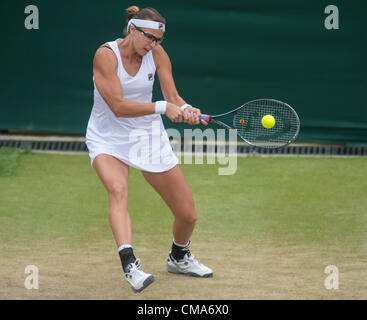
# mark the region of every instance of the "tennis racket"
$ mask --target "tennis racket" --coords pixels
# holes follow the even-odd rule
[[[200,120],[214,123],[227,129],[234,129],[239,137],[248,144],[255,147],[269,149],[274,149],[281,148],[293,142],[298,135],[300,128],[300,123],[298,115],[292,107],[285,103],[274,99],[259,99],[250,101],[231,111],[222,114],[214,115],[201,114]]]

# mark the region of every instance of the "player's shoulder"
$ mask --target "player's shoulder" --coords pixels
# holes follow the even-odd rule
[[[163,64],[169,64],[170,62],[169,56],[161,45],[157,45],[152,49],[152,53],[154,60],[156,66],[158,67],[162,65]]]
[[[109,47],[108,43],[105,43],[100,46],[97,49],[95,53],[94,59],[94,63],[95,65],[108,64],[113,64],[113,65],[118,63],[117,59],[114,52],[110,46]]]
[[[97,49],[95,53],[95,56],[109,56],[114,55],[114,52],[110,45],[107,43],[103,43],[105,44],[100,45]]]
[[[166,52],[162,46],[160,45],[155,46],[152,50],[152,53],[154,57],[159,57],[157,58],[168,56]]]

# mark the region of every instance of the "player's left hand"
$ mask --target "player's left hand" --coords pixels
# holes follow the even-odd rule
[[[187,120],[186,118],[185,122],[190,124],[192,125],[201,123],[200,122],[200,119],[201,113],[200,109],[188,106],[185,110],[186,115],[187,113]],[[208,124],[206,122],[202,120],[201,122],[206,125]]]

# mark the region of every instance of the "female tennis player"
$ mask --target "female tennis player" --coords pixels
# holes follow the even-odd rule
[[[128,184],[129,166],[140,170],[147,181],[160,195],[174,215],[172,247],[167,260],[167,272],[197,277],[211,277],[214,272],[194,258],[189,249],[190,240],[197,217],[191,192],[171,146],[162,122],[161,114],[165,114],[173,122],[186,122],[193,125],[200,122],[200,110],[189,105],[179,96],[173,80],[170,59],[161,45],[165,29],[166,20],[153,8],[138,9],[135,5],[127,9],[127,34],[125,38],[106,43],[97,50],[93,61],[94,103],[86,133],[86,142],[93,167],[107,190],[109,199],[109,221],[117,246],[123,269],[127,280],[135,292],[140,292],[155,280],[151,274],[142,271],[139,259],[135,258],[132,245],[131,224],[128,209]],[[158,74],[164,101],[152,102],[152,92],[155,73]]]

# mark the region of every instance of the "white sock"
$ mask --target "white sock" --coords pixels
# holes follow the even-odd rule
[[[119,252],[124,249],[127,248],[132,248],[132,245],[129,244],[125,244],[123,245],[118,248],[118,252]]]
[[[190,240],[188,241],[186,245],[177,244],[173,238],[173,243],[177,246],[183,248],[187,247],[190,243]]]

